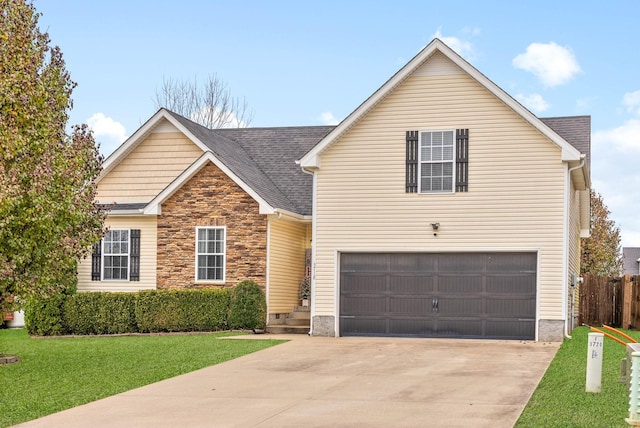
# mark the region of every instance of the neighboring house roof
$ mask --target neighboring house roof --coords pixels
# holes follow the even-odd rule
[[[623,247],[623,268],[624,274],[636,275],[640,275],[640,247]]]
[[[320,166],[319,156],[361,119],[368,114],[371,110],[432,56],[435,52],[440,52],[457,65],[513,110],[554,143],[562,150],[561,160],[566,161],[581,162],[581,152],[554,131],[546,124],[518,102],[440,40],[436,38],[423,49],[381,87],[344,120],[315,147],[301,158],[300,165],[307,168],[316,168]],[[586,175],[584,182],[588,182]]]

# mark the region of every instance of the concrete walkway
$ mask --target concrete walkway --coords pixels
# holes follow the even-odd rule
[[[350,427],[452,427],[496,428],[513,426],[556,352],[559,344],[510,341],[368,338],[322,338],[301,336],[284,336],[292,341],[241,358],[153,384],[19,425],[23,427]],[[251,338],[283,338],[283,336],[259,335]]]

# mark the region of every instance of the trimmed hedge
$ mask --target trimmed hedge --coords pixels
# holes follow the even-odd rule
[[[115,334],[132,333],[137,331],[135,315],[136,296],[131,293],[120,293],[98,292],[96,293],[82,293],[76,294],[67,299],[64,306],[64,318],[67,330],[76,334]]]
[[[162,290],[144,291],[137,293],[135,312],[139,332],[166,332],[189,331],[214,331],[226,329],[228,324],[227,320],[228,314],[230,290],[226,289],[218,289],[208,290]]]
[[[262,289],[253,281],[243,281],[234,289],[168,290],[154,290],[129,293],[99,292],[90,292],[56,296],[45,300],[34,300],[27,303],[25,310],[25,324],[29,334],[42,336],[66,334],[88,335],[97,334],[116,334],[145,332],[216,331],[230,329],[247,329],[264,328],[266,321],[266,301]]]

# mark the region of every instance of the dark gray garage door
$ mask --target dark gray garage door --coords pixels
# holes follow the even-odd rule
[[[535,339],[536,288],[536,275],[537,257],[535,253],[360,253],[356,254],[342,253],[340,260],[340,335],[345,336],[400,336],[519,339]]]

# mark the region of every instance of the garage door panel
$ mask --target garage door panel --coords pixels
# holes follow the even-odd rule
[[[350,310],[342,311],[343,315],[358,315],[362,316],[382,314],[387,312],[387,303],[388,299],[387,297],[373,296],[368,297],[364,296],[354,297],[345,297],[343,296],[341,300],[341,308],[357,308],[357,311]]]
[[[360,335],[499,338],[514,339],[534,339],[535,333],[537,253],[394,253],[390,254],[342,254],[340,284],[340,335]]]
[[[491,272],[524,272],[533,273],[536,271],[537,259],[537,255],[534,253],[491,253],[487,259],[487,270]]]
[[[483,299],[463,298],[437,298],[437,312],[438,316],[446,316],[455,315],[464,316],[462,315],[481,313],[483,310]]]
[[[389,254],[389,271],[398,273],[407,272],[434,273],[436,270],[436,259],[430,258],[425,258],[420,252],[415,254]]]
[[[494,275],[488,275],[486,278],[486,292],[493,294],[510,294],[527,295],[527,297],[535,296],[536,292],[536,279],[535,274],[530,274],[524,275],[520,274],[518,275],[502,275],[498,276]]]
[[[388,288],[388,282],[384,276],[376,275],[367,273],[358,276],[354,275],[343,274],[341,277],[341,288],[345,294],[360,293],[384,293]]]
[[[422,294],[428,294],[434,291],[434,280],[433,276],[422,275],[418,276],[414,275],[394,275],[389,277],[390,289],[394,294],[407,294],[411,295]]]
[[[389,322],[389,330],[393,335],[406,336],[411,336],[432,337],[435,331],[433,321],[434,320],[410,318],[403,319],[391,319]]]
[[[433,303],[433,298],[419,298],[421,297],[405,298],[391,297],[389,300],[389,312],[400,315],[403,314],[413,314],[416,316],[423,316],[428,315],[428,312],[432,311]]]
[[[475,320],[461,320],[443,319],[438,321],[437,326],[437,330],[434,335],[441,337],[475,337],[479,338],[484,336],[483,332],[482,323]]]
[[[487,312],[493,316],[497,316],[510,317],[516,319],[531,317],[535,314],[535,302],[530,300],[516,299],[489,299],[487,302]]]
[[[438,272],[443,273],[450,272],[454,272],[458,273],[463,272],[477,272],[482,271],[485,264],[485,257],[477,254],[471,254],[449,253],[439,254],[437,260]]]
[[[464,276],[454,275],[443,275],[438,278],[438,292],[442,293],[463,294],[473,294],[482,293],[484,290],[483,281],[482,277],[469,275]]]
[[[370,253],[365,254],[345,254],[341,256],[341,270],[344,272],[354,271],[363,272],[384,272],[388,271],[388,255],[384,254]]]
[[[364,317],[356,319],[355,318],[341,317],[341,326],[344,325],[344,329],[350,332],[351,335],[388,335],[387,321],[383,319],[369,318]]]

